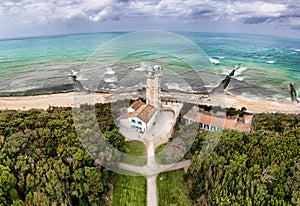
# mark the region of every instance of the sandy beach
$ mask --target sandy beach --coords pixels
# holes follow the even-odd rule
[[[230,95],[220,95],[213,98],[216,100],[220,99],[221,100],[216,102],[220,102],[220,106],[227,107],[232,107],[238,109],[242,109],[240,108],[245,107],[247,108],[247,112],[255,114],[260,113],[275,113],[296,114],[300,114],[300,103],[293,102],[284,100],[285,101],[278,101],[266,99],[259,99],[242,97],[238,97]]]
[[[85,98],[88,97],[92,97],[92,100],[87,100],[86,102],[93,102],[104,103],[112,101],[112,94],[94,93],[89,96],[82,94],[82,96],[78,95],[78,93],[70,92],[68,93],[63,93],[42,95],[28,96],[20,96],[0,97],[0,110],[25,110],[34,109],[47,109],[51,106],[64,107],[72,107],[79,103],[85,103]],[[288,101],[276,101],[264,99],[258,99],[232,96],[230,95],[221,94],[216,96],[210,97],[213,101],[214,105],[218,105],[224,107],[233,107],[238,109],[246,106],[248,112],[253,113],[277,113],[296,114],[300,114],[300,103],[295,103]],[[77,99],[82,97],[82,100],[78,100],[74,101],[75,97]]]
[[[60,107],[73,107],[75,103],[74,104],[74,100],[76,93],[72,92],[68,92],[70,93],[66,93],[48,94],[44,95],[24,96],[18,96],[0,97],[0,110],[20,110],[39,109],[43,109],[45,110],[49,108],[49,106]],[[105,103],[105,98],[109,96],[110,96],[110,94],[106,94],[100,93],[98,94],[94,94],[95,100],[96,101],[100,103]]]

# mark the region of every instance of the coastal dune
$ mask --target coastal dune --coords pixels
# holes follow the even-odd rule
[[[113,102],[117,100],[112,94],[102,93],[95,93],[87,95],[73,92],[67,93],[62,93],[42,95],[26,96],[14,96],[0,97],[0,110],[18,110],[41,109],[47,109],[51,106],[60,107],[72,107],[79,103],[88,103],[92,101],[84,101],[85,97],[93,97],[92,102],[103,103]],[[252,98],[240,97],[224,94],[218,94],[218,95],[208,97],[213,100],[211,102],[207,101],[207,105],[210,105],[226,107],[233,107],[237,109],[244,107],[246,107],[248,112],[253,113],[277,113],[296,114],[300,114],[300,104],[288,101],[278,101],[266,99],[260,99]],[[122,98],[126,97],[128,99],[132,98],[136,98],[140,95],[136,93],[126,94],[121,94]],[[81,100],[73,100],[82,96],[83,101]]]

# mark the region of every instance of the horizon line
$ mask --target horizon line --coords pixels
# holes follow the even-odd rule
[[[150,30],[127,30],[129,31],[106,31],[86,32],[76,32],[56,34],[44,35],[43,34],[39,35],[27,36],[23,36],[17,37],[19,36],[13,37],[0,37],[0,41],[11,41],[16,40],[35,39],[44,38],[57,37],[76,36],[87,35],[91,35],[109,33],[122,33],[122,34],[140,31],[150,31]],[[223,34],[244,35],[257,36],[268,37],[279,38],[283,38],[295,40],[300,40],[300,37],[283,36],[279,35],[261,34],[237,32],[232,32],[212,31],[192,31],[184,30],[180,31],[170,30],[162,30],[159,29],[155,30],[151,30],[151,31],[162,31],[174,33],[176,34],[181,33],[205,33],[210,34],[208,33]]]

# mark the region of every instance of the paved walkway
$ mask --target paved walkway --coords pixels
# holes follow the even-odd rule
[[[147,180],[147,205],[149,206],[151,206],[149,205],[154,206],[158,205],[158,200],[157,187],[156,183],[157,175],[152,175],[154,176],[146,176]]]
[[[190,160],[183,160],[185,161],[177,162],[179,163],[165,165],[159,164],[154,161],[155,163],[151,165],[147,163],[146,165],[141,167],[125,163],[119,163],[119,168],[127,170],[132,172],[142,174],[140,175],[151,176],[156,175],[163,172],[171,171],[187,167],[191,166],[190,165]]]
[[[177,163],[165,165],[157,163],[155,159],[155,148],[154,141],[158,139],[162,141],[167,141],[169,138],[175,124],[178,116],[182,107],[182,104],[175,104],[172,106],[173,112],[169,111],[165,111],[161,110],[157,117],[156,124],[151,130],[144,134],[140,134],[124,127],[120,128],[120,132],[129,140],[135,140],[142,141],[146,145],[147,153],[147,164],[144,166],[136,166],[124,163],[119,163],[119,168],[136,173],[138,173],[145,176],[147,180],[147,206],[158,206],[158,198],[156,182],[157,175],[162,172],[170,171],[188,167],[190,166],[190,161],[188,160]]]

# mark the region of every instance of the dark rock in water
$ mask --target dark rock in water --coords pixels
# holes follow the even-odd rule
[[[236,69],[233,69],[230,73],[229,75],[230,77],[234,76]]]
[[[75,84],[74,90],[76,91],[90,93],[90,91],[84,87],[80,81],[76,80],[74,80]]]
[[[293,102],[297,101],[295,102],[299,103],[299,100],[297,98],[297,94],[294,83],[292,81],[289,85],[291,100]]]
[[[226,90],[232,79],[231,77],[233,77],[235,73],[235,71],[239,68],[240,64],[236,66],[229,74],[229,75],[226,76],[217,87],[212,90],[212,93],[221,92]]]
[[[74,82],[77,80],[77,76],[75,75],[71,75],[72,78]]]

